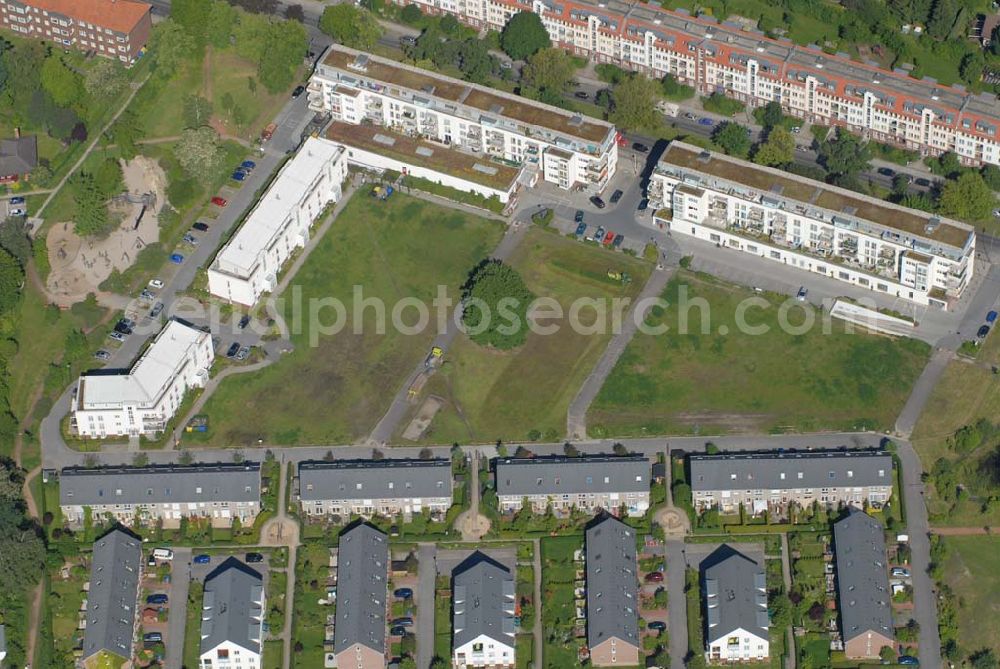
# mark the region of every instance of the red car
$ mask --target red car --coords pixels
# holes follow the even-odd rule
[[[605,235],[602,242],[605,246],[611,244],[615,237],[615,233],[609,230]]]
[[[216,196],[211,199],[211,203],[215,205],[220,207],[224,207],[228,204],[227,200],[219,196]]]
[[[644,579],[648,582],[662,582],[664,579],[664,575],[658,571],[647,573]]]

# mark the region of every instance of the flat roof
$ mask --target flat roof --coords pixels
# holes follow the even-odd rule
[[[127,373],[109,374],[94,373],[80,377],[77,404],[79,410],[115,409],[126,403],[153,403],[179,373],[188,359],[189,350],[209,334],[178,321],[170,320],[157,336],[151,345]]]
[[[283,228],[293,208],[297,206],[312,188],[317,177],[329,163],[335,160],[342,149],[329,143],[310,136],[292,159],[284,165],[268,189],[227,244],[220,250],[211,266],[213,269],[244,278],[249,277],[260,257]]]
[[[430,142],[395,133],[384,127],[376,126],[355,125],[334,121],[326,128],[326,140],[376,153],[414,165],[464,179],[494,189],[508,192],[514,187],[521,170],[502,163],[491,160],[486,155],[478,156]]]
[[[888,228],[895,229],[914,237],[933,241],[962,249],[975,229],[962,223],[909,209],[827,184],[749,162],[676,141],[669,144],[660,162],[722,179],[737,185],[749,186],[775,197],[782,197],[800,202],[809,207],[826,209],[836,215],[851,216]]]
[[[361,76],[406,88],[419,94],[429,95],[476,109],[485,114],[505,117],[598,144],[602,143],[615,128],[612,124],[587,117],[553,106],[520,98],[513,94],[507,94],[482,86],[386,59],[338,45],[333,45],[324,61],[324,65],[336,68],[353,76]]]

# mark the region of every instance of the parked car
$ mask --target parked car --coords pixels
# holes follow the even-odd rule
[[[155,643],[156,642],[162,642],[163,638],[162,633],[158,632],[151,632],[143,634],[143,641]]]
[[[301,85],[298,85],[293,91],[291,95],[292,99],[297,98],[305,91],[305,87]]]
[[[690,112],[686,112],[683,117],[689,120],[695,120],[696,116],[692,113]]]
[[[184,261],[184,256],[181,254],[175,253],[170,255],[170,262],[176,264],[182,264]]]
[[[416,38],[412,36],[406,36],[402,36],[399,40],[400,44],[407,45],[416,45]]]
[[[111,331],[108,336],[112,339],[119,342],[124,342],[126,338],[124,334],[116,331]]]
[[[235,357],[236,360],[241,361],[246,360],[249,354],[250,348],[246,346],[239,347],[239,349]]]
[[[152,605],[162,605],[168,603],[168,595],[164,593],[156,593],[149,595],[146,599],[146,603]]]
[[[249,172],[256,168],[256,164],[253,160],[245,160],[240,164],[239,168],[245,171]]]
[[[133,328],[124,322],[120,320],[114,327],[114,331],[122,335],[127,336],[132,334]]]
[[[247,178],[247,173],[243,171],[237,170],[232,173],[231,179],[238,182],[242,182]]]
[[[228,203],[226,199],[219,196],[215,196],[211,198],[211,203],[217,206],[221,207],[225,207]]]
[[[575,212],[574,221],[579,224],[583,222],[584,218],[584,213],[582,210],[578,210]]]
[[[599,209],[602,209],[606,207],[606,204],[601,197],[595,195],[590,198],[589,199],[592,204]]]
[[[891,570],[891,575],[895,577],[906,578],[910,577],[910,573],[908,569],[900,567],[896,567]]]
[[[666,623],[662,621],[651,621],[646,624],[647,629],[652,630],[659,632],[666,630]]]
[[[208,231],[209,227],[208,225],[202,222],[197,222],[192,225],[192,229],[202,232]]]
[[[230,358],[234,358],[240,348],[239,342],[235,342],[227,349],[226,357]]]
[[[926,188],[930,188],[932,184],[930,180],[924,177],[919,177],[914,180],[914,183],[918,186]]]
[[[397,618],[392,621],[392,625],[395,626],[405,627],[412,626],[414,623],[412,617],[407,616]]]
[[[658,571],[654,571],[646,574],[644,578],[645,582],[656,583],[663,582],[664,576],[662,572]]]
[[[584,100],[588,99],[588,95],[586,92],[582,91],[576,91],[574,94],[575,97],[579,99]]]
[[[197,246],[199,244],[199,240],[191,233],[187,233],[182,237],[183,241],[193,246]]]
[[[11,197],[8,201],[9,205],[21,205],[25,203],[25,198],[21,196]]]
[[[623,195],[623,191],[619,189],[613,192],[610,198],[610,202],[613,204],[619,202]]]
[[[998,316],[997,311],[990,310],[987,314],[985,319],[987,324],[991,324],[995,322]]]
[[[801,126],[792,126],[791,131],[792,134],[799,134],[801,131]]]
[[[599,226],[594,235],[594,240],[601,242],[605,235],[606,231],[603,226]]]
[[[210,555],[204,554],[201,554],[194,556],[193,561],[196,564],[206,564],[210,563],[211,559]]]
[[[245,329],[250,322],[251,319],[249,315],[245,315],[238,321],[238,327],[241,329]]]
[[[808,291],[805,287],[800,287],[796,295],[796,299],[800,301],[805,301]]]
[[[988,334],[990,330],[990,325],[982,325],[977,332],[977,337],[981,339],[985,338]]]
[[[502,60],[500,64],[501,68],[505,70],[511,70],[513,67],[513,63],[509,61],[503,60]]]
[[[10,216],[26,216],[26,210],[22,208],[11,208],[8,212]]]
[[[400,599],[411,599],[413,596],[413,590],[410,588],[402,587],[394,590],[393,594],[395,598]]]
[[[156,295],[147,289],[143,289],[140,294],[140,299],[148,302],[153,300]]]
[[[390,630],[390,635],[393,636],[403,637],[407,635],[407,628],[400,626],[393,626]]]
[[[637,152],[644,153],[648,152],[649,148],[645,145],[639,142],[634,142],[632,145],[632,149]]]
[[[612,245],[613,248],[619,248],[622,244],[624,240],[624,235],[618,233],[614,238]]]
[[[108,351],[104,349],[100,349],[94,353],[94,357],[99,360],[105,361],[110,359],[111,355]]]
[[[897,664],[904,666],[919,666],[919,661],[917,657],[906,655],[902,655],[897,660]]]
[[[705,126],[714,126],[715,124],[714,120],[707,117],[703,117],[698,119],[698,124]]]
[[[577,237],[581,237],[585,234],[587,227],[586,223],[581,222],[576,226],[575,234]]]
[[[148,282],[148,287],[154,289],[162,289],[164,285],[163,281],[159,279],[154,278]]]
[[[157,302],[151,310],[149,314],[151,318],[156,318],[162,311],[165,305],[161,302]]]
[[[606,233],[602,241],[602,243],[606,246],[610,245],[613,241],[615,237],[615,233],[609,230]]]
[[[896,174],[895,170],[887,167],[881,167],[877,169],[877,173],[883,176],[890,177],[894,177]]]
[[[637,208],[637,211],[645,211],[648,207],[649,202],[648,198],[645,198],[641,199]]]
[[[259,553],[247,553],[245,556],[245,561],[248,563],[259,563],[263,561],[263,555]]]

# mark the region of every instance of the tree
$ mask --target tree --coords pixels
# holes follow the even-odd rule
[[[780,103],[772,100],[768,104],[761,108],[760,120],[765,129],[770,129],[775,127],[783,120],[784,116]]]
[[[547,48],[538,51],[529,57],[523,72],[523,80],[526,85],[538,90],[560,98],[569,85],[576,69],[569,55],[560,49],[554,48]]]
[[[61,107],[68,107],[75,104],[80,104],[84,93],[82,78],[66,66],[58,56],[51,56],[45,59],[41,69],[41,87],[48,93],[55,104]]]
[[[460,30],[461,26],[453,14],[444,14],[439,20],[439,26],[442,32],[446,35],[455,35]]]
[[[751,142],[745,127],[734,122],[724,122],[713,131],[712,140],[721,147],[726,154],[744,158],[748,155],[751,147]]]
[[[181,166],[189,176],[207,181],[214,176],[222,166],[223,153],[220,147],[218,134],[211,127],[203,126],[198,129],[185,129],[173,150]]]
[[[613,453],[617,456],[624,456],[629,455],[629,451],[625,445],[617,441],[613,446]]]
[[[424,448],[419,451],[418,458],[422,460],[428,460],[433,459],[433,451],[429,448]]]
[[[1000,664],[993,650],[989,648],[985,648],[975,653],[970,656],[970,662],[972,669],[998,669]]]
[[[942,189],[938,204],[942,214],[957,218],[974,221],[984,220],[989,217],[996,204],[996,198],[979,173],[973,172],[966,172],[956,180],[950,180],[946,182]]]
[[[325,7],[319,22],[320,30],[335,40],[353,48],[365,50],[372,48],[382,34],[382,30],[375,18],[369,11],[347,4],[340,4]]]
[[[910,183],[908,175],[902,173],[898,173],[893,177],[892,184],[892,193],[897,201],[901,199],[907,195],[909,191],[909,183]]]
[[[184,61],[189,58],[195,46],[195,42],[178,23],[169,18],[160,22],[153,27],[150,42],[150,50],[153,55],[157,74],[167,78],[173,75]]]
[[[504,52],[511,58],[515,60],[523,60],[542,49],[550,47],[551,43],[549,36],[539,16],[532,12],[519,12],[510,18],[501,33],[501,46]]]
[[[695,95],[695,91],[693,87],[684,85],[678,82],[674,76],[666,73],[660,82],[662,94],[669,100],[680,102],[689,99]]]
[[[86,90],[93,96],[108,100],[115,98],[124,90],[128,82],[125,69],[119,61],[108,58],[102,58],[97,60],[85,75]]]
[[[304,10],[301,4],[291,4],[286,7],[284,14],[286,19],[296,21],[303,24],[305,20],[305,15]]]
[[[896,659],[896,654],[892,646],[883,646],[879,653],[880,658],[884,661],[888,663],[893,663]]]
[[[258,77],[266,89],[273,94],[283,91],[293,83],[295,72],[307,48],[307,35],[303,24],[293,21],[271,21],[265,35],[262,52],[258,65]]]
[[[81,236],[99,236],[108,232],[111,222],[107,214],[107,199],[98,187],[93,174],[89,172],[77,172],[70,180],[76,210],[75,223],[75,232]]]
[[[524,343],[528,333],[527,314],[528,306],[534,297],[528,289],[520,275],[511,267],[498,260],[489,260],[482,263],[473,270],[463,288],[463,301],[466,305],[462,314],[462,321],[472,341],[480,345],[505,350],[514,348]]]
[[[412,25],[420,22],[423,18],[423,14],[419,6],[415,4],[410,4],[405,6],[401,12],[400,16],[403,21],[404,22]]]
[[[634,75],[627,78],[613,88],[612,93],[612,108],[608,119],[618,126],[627,130],[644,130],[652,132],[656,131],[662,122],[662,117],[655,107],[658,98],[657,83],[641,75]]]
[[[959,9],[955,0],[935,0],[927,25],[927,33],[932,37],[939,40],[946,38],[949,34],[955,22]]]
[[[23,268],[32,254],[32,246],[25,220],[19,217],[9,219],[0,223],[0,248],[8,252],[18,260],[19,265]],[[0,360],[6,357],[0,354]]]
[[[959,68],[959,73],[962,80],[969,85],[974,85],[981,81],[986,63],[985,58],[981,52],[977,50],[966,54],[961,60]]]
[[[825,141],[820,145],[818,161],[834,179],[853,178],[859,173],[868,169],[870,165],[871,153],[867,145],[861,143],[858,137],[845,131],[839,129],[834,137]]]
[[[217,48],[224,48],[229,46],[239,18],[236,8],[224,0],[214,0],[210,5],[205,28],[207,42]]]
[[[213,111],[212,104],[209,100],[198,95],[188,94],[183,101],[183,116],[186,128],[196,128],[207,125]]]
[[[792,162],[794,158],[795,142],[790,132],[781,126],[776,126],[769,131],[766,140],[758,146],[754,155],[754,162],[761,165],[770,166],[783,166]]]
[[[991,53],[995,56],[1000,56],[1000,24],[993,31],[991,38],[991,42],[990,47]]]
[[[981,168],[980,173],[987,185],[994,191],[1000,191],[1000,167],[988,163]]]
[[[192,39],[197,47],[203,46],[206,42],[207,26],[209,22],[213,0],[172,0],[170,8],[170,18],[178,23]]]

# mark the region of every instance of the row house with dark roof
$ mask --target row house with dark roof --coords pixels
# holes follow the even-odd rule
[[[554,45],[598,62],[612,63],[659,78],[669,73],[704,95],[719,92],[757,107],[777,100],[786,112],[812,123],[839,126],[875,139],[929,154],[953,151],[967,164],[1000,164],[1000,109],[993,94],[975,94],[958,85],[945,86],[930,77],[914,78],[904,69],[887,70],[874,61],[854,60],[846,53],[828,54],[816,45],[799,46],[786,38],[774,39],[735,23],[642,3],[603,0],[416,0],[416,4],[429,13],[449,13],[470,26],[500,30],[512,16],[525,10],[538,13]],[[412,4],[413,0],[394,0],[398,5]]]

